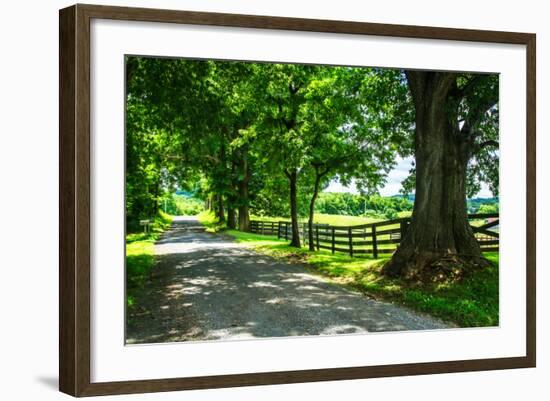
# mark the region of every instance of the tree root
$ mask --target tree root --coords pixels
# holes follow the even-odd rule
[[[443,253],[424,253],[421,254],[417,253],[411,255],[407,258],[393,258],[382,268],[382,273],[391,277],[398,277],[410,282],[432,283],[453,282],[459,281],[474,271],[491,266],[491,263],[483,257],[475,255]]]

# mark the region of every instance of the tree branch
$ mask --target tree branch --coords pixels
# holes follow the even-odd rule
[[[475,151],[475,153],[477,153],[483,149],[487,147],[494,147],[498,149],[499,145],[499,142],[495,140],[488,140],[477,144]]]
[[[219,164],[220,162],[220,160],[218,158],[211,155],[207,155],[203,156],[207,159],[208,159],[215,163],[215,164]]]
[[[461,88],[457,88],[455,95],[457,98],[461,98],[465,97],[478,82],[482,80],[486,76],[482,75],[477,75],[467,81],[465,85]]]

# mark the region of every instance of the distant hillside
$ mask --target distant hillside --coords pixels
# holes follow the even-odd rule
[[[484,207],[487,209],[496,209],[498,212],[499,198],[495,197],[487,198],[480,197],[478,198],[467,199],[467,207],[469,213],[477,213],[480,207],[483,205],[491,206],[491,208]],[[415,199],[415,195],[413,193],[408,195],[395,195],[390,198],[406,199],[413,203]]]
[[[467,200],[467,207],[469,213],[475,213],[479,211],[480,207],[484,206],[483,213],[489,210],[498,212],[499,208],[499,197],[493,197],[491,198],[475,198]],[[491,205],[491,208],[486,207]]]
[[[195,196],[195,194],[194,192],[178,189],[175,193],[176,195],[190,198]]]

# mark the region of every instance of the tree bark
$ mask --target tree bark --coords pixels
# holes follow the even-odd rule
[[[312,195],[309,206],[308,227],[308,242],[310,251],[315,251],[315,246],[313,229],[313,225],[315,205],[316,200],[318,196],[319,188],[322,177],[327,173],[328,173],[328,169],[323,170],[325,171],[320,171],[318,166],[314,166],[315,170],[315,178],[313,194]]]
[[[222,195],[216,195],[216,201],[217,199],[216,206],[216,215],[220,223],[221,222],[225,222],[225,217],[224,210],[223,199]]]
[[[238,194],[235,181],[236,171],[236,164],[233,159],[231,162],[231,179],[230,190],[226,198],[227,204],[227,227],[230,229],[236,229],[237,212],[236,210]]]
[[[407,279],[433,280],[461,276],[467,269],[489,263],[483,257],[481,250],[467,219],[466,196],[466,172],[472,149],[470,143],[458,134],[457,108],[456,101],[449,94],[456,80],[453,74],[432,72],[408,72],[407,76],[416,112],[415,125],[416,190],[414,206],[410,225],[400,245],[389,262],[383,267],[383,272],[390,276],[400,276]]]
[[[289,180],[290,192],[290,198],[291,220],[291,241],[289,245],[294,247],[301,248],[299,230],[298,218],[297,197],[297,181],[298,173],[296,168],[289,170],[285,170],[285,174]]]
[[[236,227],[236,220],[237,214],[236,216],[236,211],[233,207],[229,206],[228,205],[227,216],[227,227],[231,229],[235,229]]]
[[[241,158],[240,163],[240,171],[244,178],[238,181],[238,187],[239,203],[238,210],[238,222],[240,231],[249,231],[250,227],[249,204],[248,184],[249,184],[251,174],[250,173],[246,153],[245,151]]]
[[[213,196],[212,194],[208,196],[208,209],[209,211],[213,211],[214,209],[214,202],[213,198],[214,194]]]
[[[153,197],[154,200],[152,205],[152,209],[150,215],[151,216],[156,216],[159,212],[159,203],[160,183],[160,179],[155,182],[154,186]]]

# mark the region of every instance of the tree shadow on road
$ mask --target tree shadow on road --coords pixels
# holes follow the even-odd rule
[[[126,337],[128,344],[207,340],[221,340],[312,335],[324,335],[443,328],[443,324],[392,305],[372,300],[328,282],[317,276],[311,274],[301,265],[287,264],[230,243],[222,243],[218,237],[202,234],[200,238],[184,233],[165,241],[161,239],[158,243],[161,249],[166,246],[165,253],[160,255],[150,278],[128,317]],[[186,252],[170,252],[172,243],[187,242]]]

